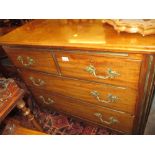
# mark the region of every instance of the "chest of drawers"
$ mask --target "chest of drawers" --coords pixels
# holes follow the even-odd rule
[[[118,34],[109,26],[103,25],[98,22],[77,24],[65,24],[60,20],[36,20],[21,27],[0,38],[0,42],[11,60],[13,62],[22,78],[31,91],[40,107],[50,109],[54,109],[95,124],[109,128],[125,134],[142,134],[144,130],[152,100],[154,85],[154,70],[155,36],[153,35],[143,37],[138,34],[128,34],[126,33]]]

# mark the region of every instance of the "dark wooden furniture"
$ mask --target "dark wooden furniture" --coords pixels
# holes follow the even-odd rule
[[[30,109],[25,106],[25,102],[23,100],[24,93],[23,89],[19,88],[19,87],[13,79],[0,78],[0,124],[4,119],[11,111],[13,108],[17,106],[17,108],[21,110],[24,116],[28,118],[29,122],[30,120],[36,128],[37,129],[40,131],[42,131],[42,129],[41,127],[35,119],[33,114],[31,113]]]
[[[5,77],[9,77],[9,76],[14,74],[17,73],[15,68],[11,63],[8,58],[8,57],[5,52],[3,48],[0,46],[0,75],[3,74],[1,75]],[[2,36],[6,34],[16,28],[17,27],[0,27],[0,36]]]
[[[39,105],[48,109],[55,109],[93,123],[99,125],[112,129],[125,134],[143,134],[143,133],[151,105],[154,87],[155,61],[154,52],[155,54],[155,35],[150,35],[144,37],[138,34],[118,33],[111,27],[107,25],[103,25],[100,21],[76,23],[68,22],[61,20],[35,20],[0,38],[0,42],[11,60],[18,69],[19,73],[33,94]]]
[[[17,74],[15,66],[10,62],[5,52],[1,46],[0,47],[0,75],[2,74],[3,76],[8,78],[11,77],[15,77],[16,73]],[[26,20],[20,19],[17,20],[13,19],[11,20],[7,19],[0,19],[0,36],[2,36],[13,30],[22,25],[30,21],[31,20],[27,20],[25,19]]]
[[[0,124],[4,119],[11,111],[17,104],[18,101],[22,100],[24,93],[24,91],[18,87],[14,80],[10,79],[0,78]]]

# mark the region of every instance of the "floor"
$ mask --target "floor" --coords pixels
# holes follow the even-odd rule
[[[154,96],[153,103],[151,108],[148,120],[145,130],[145,133],[143,134],[148,135],[155,135],[155,94]]]

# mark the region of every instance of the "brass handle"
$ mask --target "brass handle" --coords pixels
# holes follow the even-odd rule
[[[45,99],[43,96],[39,96],[40,99],[42,99],[43,103],[49,105],[55,103],[53,102],[55,101],[50,98],[46,99],[48,100],[46,102]]]
[[[27,57],[26,58],[27,63],[24,63],[24,58],[22,56],[18,56],[17,59],[23,66],[28,67],[34,64],[36,62],[32,59],[33,58]]]
[[[109,121],[107,121],[103,120],[103,117],[101,113],[94,113],[94,115],[100,119],[101,123],[105,123],[105,124],[109,125],[117,123],[119,123],[119,121],[113,117],[114,116],[109,117]]]
[[[109,79],[116,78],[114,77],[121,75],[115,71],[111,70],[113,69],[108,69],[107,71],[107,75],[105,76],[97,75],[96,72],[96,68],[92,65],[90,65],[86,67],[86,71],[91,74],[98,78],[103,79],[107,79],[111,78]]]
[[[106,103],[112,103],[116,102],[117,99],[118,101],[118,97],[111,94],[108,94],[107,99],[107,100],[100,99],[99,94],[100,96],[100,93],[96,91],[91,91],[90,94],[96,98],[99,102]]]
[[[33,85],[38,86],[42,86],[46,83],[42,80],[40,79],[35,79],[32,77],[28,78],[32,81]]]

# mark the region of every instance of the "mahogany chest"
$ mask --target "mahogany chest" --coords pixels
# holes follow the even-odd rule
[[[0,38],[0,43],[11,60],[18,70],[19,73],[24,81],[31,91],[40,107],[50,109],[54,109],[95,124],[97,125],[106,127],[124,134],[143,134],[152,101],[154,87],[155,61],[154,52],[155,54],[155,35],[151,35],[143,37],[139,34],[116,33],[111,26],[101,24],[98,20],[90,23],[67,23],[62,20],[35,20],[7,34]]]

